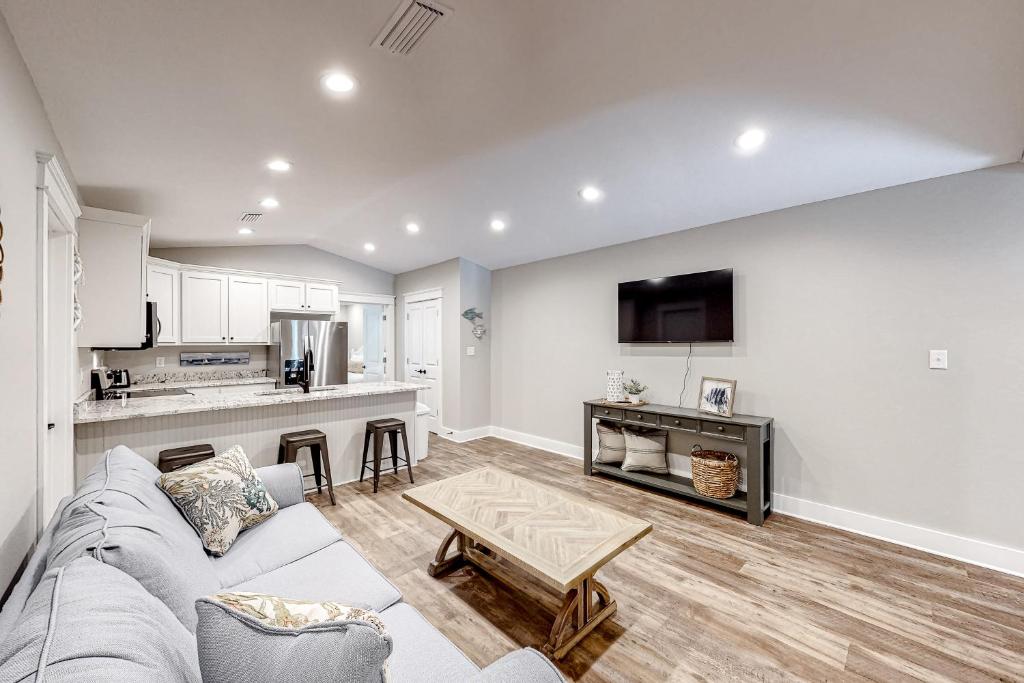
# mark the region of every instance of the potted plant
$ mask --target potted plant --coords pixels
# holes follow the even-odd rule
[[[624,389],[628,397],[629,402],[633,404],[639,404],[641,401],[641,396],[648,388],[647,386],[642,384],[635,378],[631,378],[629,382],[625,384]]]

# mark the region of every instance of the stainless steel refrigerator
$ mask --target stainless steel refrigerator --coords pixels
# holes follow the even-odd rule
[[[309,387],[331,386],[348,383],[348,336],[347,323],[301,319],[285,319],[271,323],[271,341],[268,375],[274,375],[279,387],[298,386],[304,381],[307,362],[309,366]]]

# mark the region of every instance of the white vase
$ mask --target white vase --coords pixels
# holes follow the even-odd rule
[[[640,404],[641,400],[641,394],[628,394],[628,399],[630,403],[636,405]]]
[[[625,401],[624,383],[623,384],[624,374],[624,370],[608,370],[607,375],[606,400],[610,402],[621,402]]]

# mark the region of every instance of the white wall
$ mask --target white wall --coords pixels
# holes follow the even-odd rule
[[[328,252],[305,245],[280,245],[271,246],[205,247],[150,249],[151,256],[182,263],[274,273],[299,277],[321,278],[341,281],[343,290],[349,292],[380,294],[394,294],[394,275]]]
[[[489,329],[492,315],[491,294],[491,271],[465,259],[460,259],[460,305],[458,309],[460,337],[460,394],[461,404],[459,429],[466,430],[490,425],[491,361],[490,334],[485,334],[482,340],[477,340],[472,333],[473,324],[461,317],[461,312],[473,306],[485,316],[481,322]],[[474,347],[475,355],[471,356],[466,355],[466,347]]]
[[[735,344],[696,344],[684,405],[693,407],[701,375],[738,379],[736,411],[776,418],[774,491],[793,497],[1024,550],[1020,484],[1024,479],[1024,456],[1012,432],[1024,413],[1024,357],[1016,352],[1024,327],[1024,165],[1013,164],[808,205],[617,246],[501,270],[493,273],[492,424],[578,446],[582,441],[581,401],[603,395],[605,370],[621,368],[649,385],[653,402],[675,404],[682,385],[686,346],[616,344],[616,282],[728,267],[735,268]],[[950,370],[934,371],[927,368],[928,349],[949,349]]]
[[[36,404],[36,207],[37,151],[57,154],[70,180],[71,174],[33,83],[4,20],[0,14],[0,218],[4,225],[3,248],[5,252],[4,277],[0,285],[4,299],[0,306],[0,433],[4,439],[0,457],[0,594],[6,588],[35,542],[37,497]]]

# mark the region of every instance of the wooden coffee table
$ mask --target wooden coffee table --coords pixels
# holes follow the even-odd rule
[[[607,562],[651,531],[652,524],[589,501],[505,472],[499,469],[488,467],[408,490],[403,494],[404,498],[450,525],[452,530],[443,541],[428,569],[430,575],[436,577],[469,561],[499,579],[508,572],[502,558],[564,596],[564,602],[554,621],[544,652],[558,660],[600,623],[615,612],[616,606],[607,589],[594,575]],[[458,549],[450,558],[448,552],[454,542]]]

